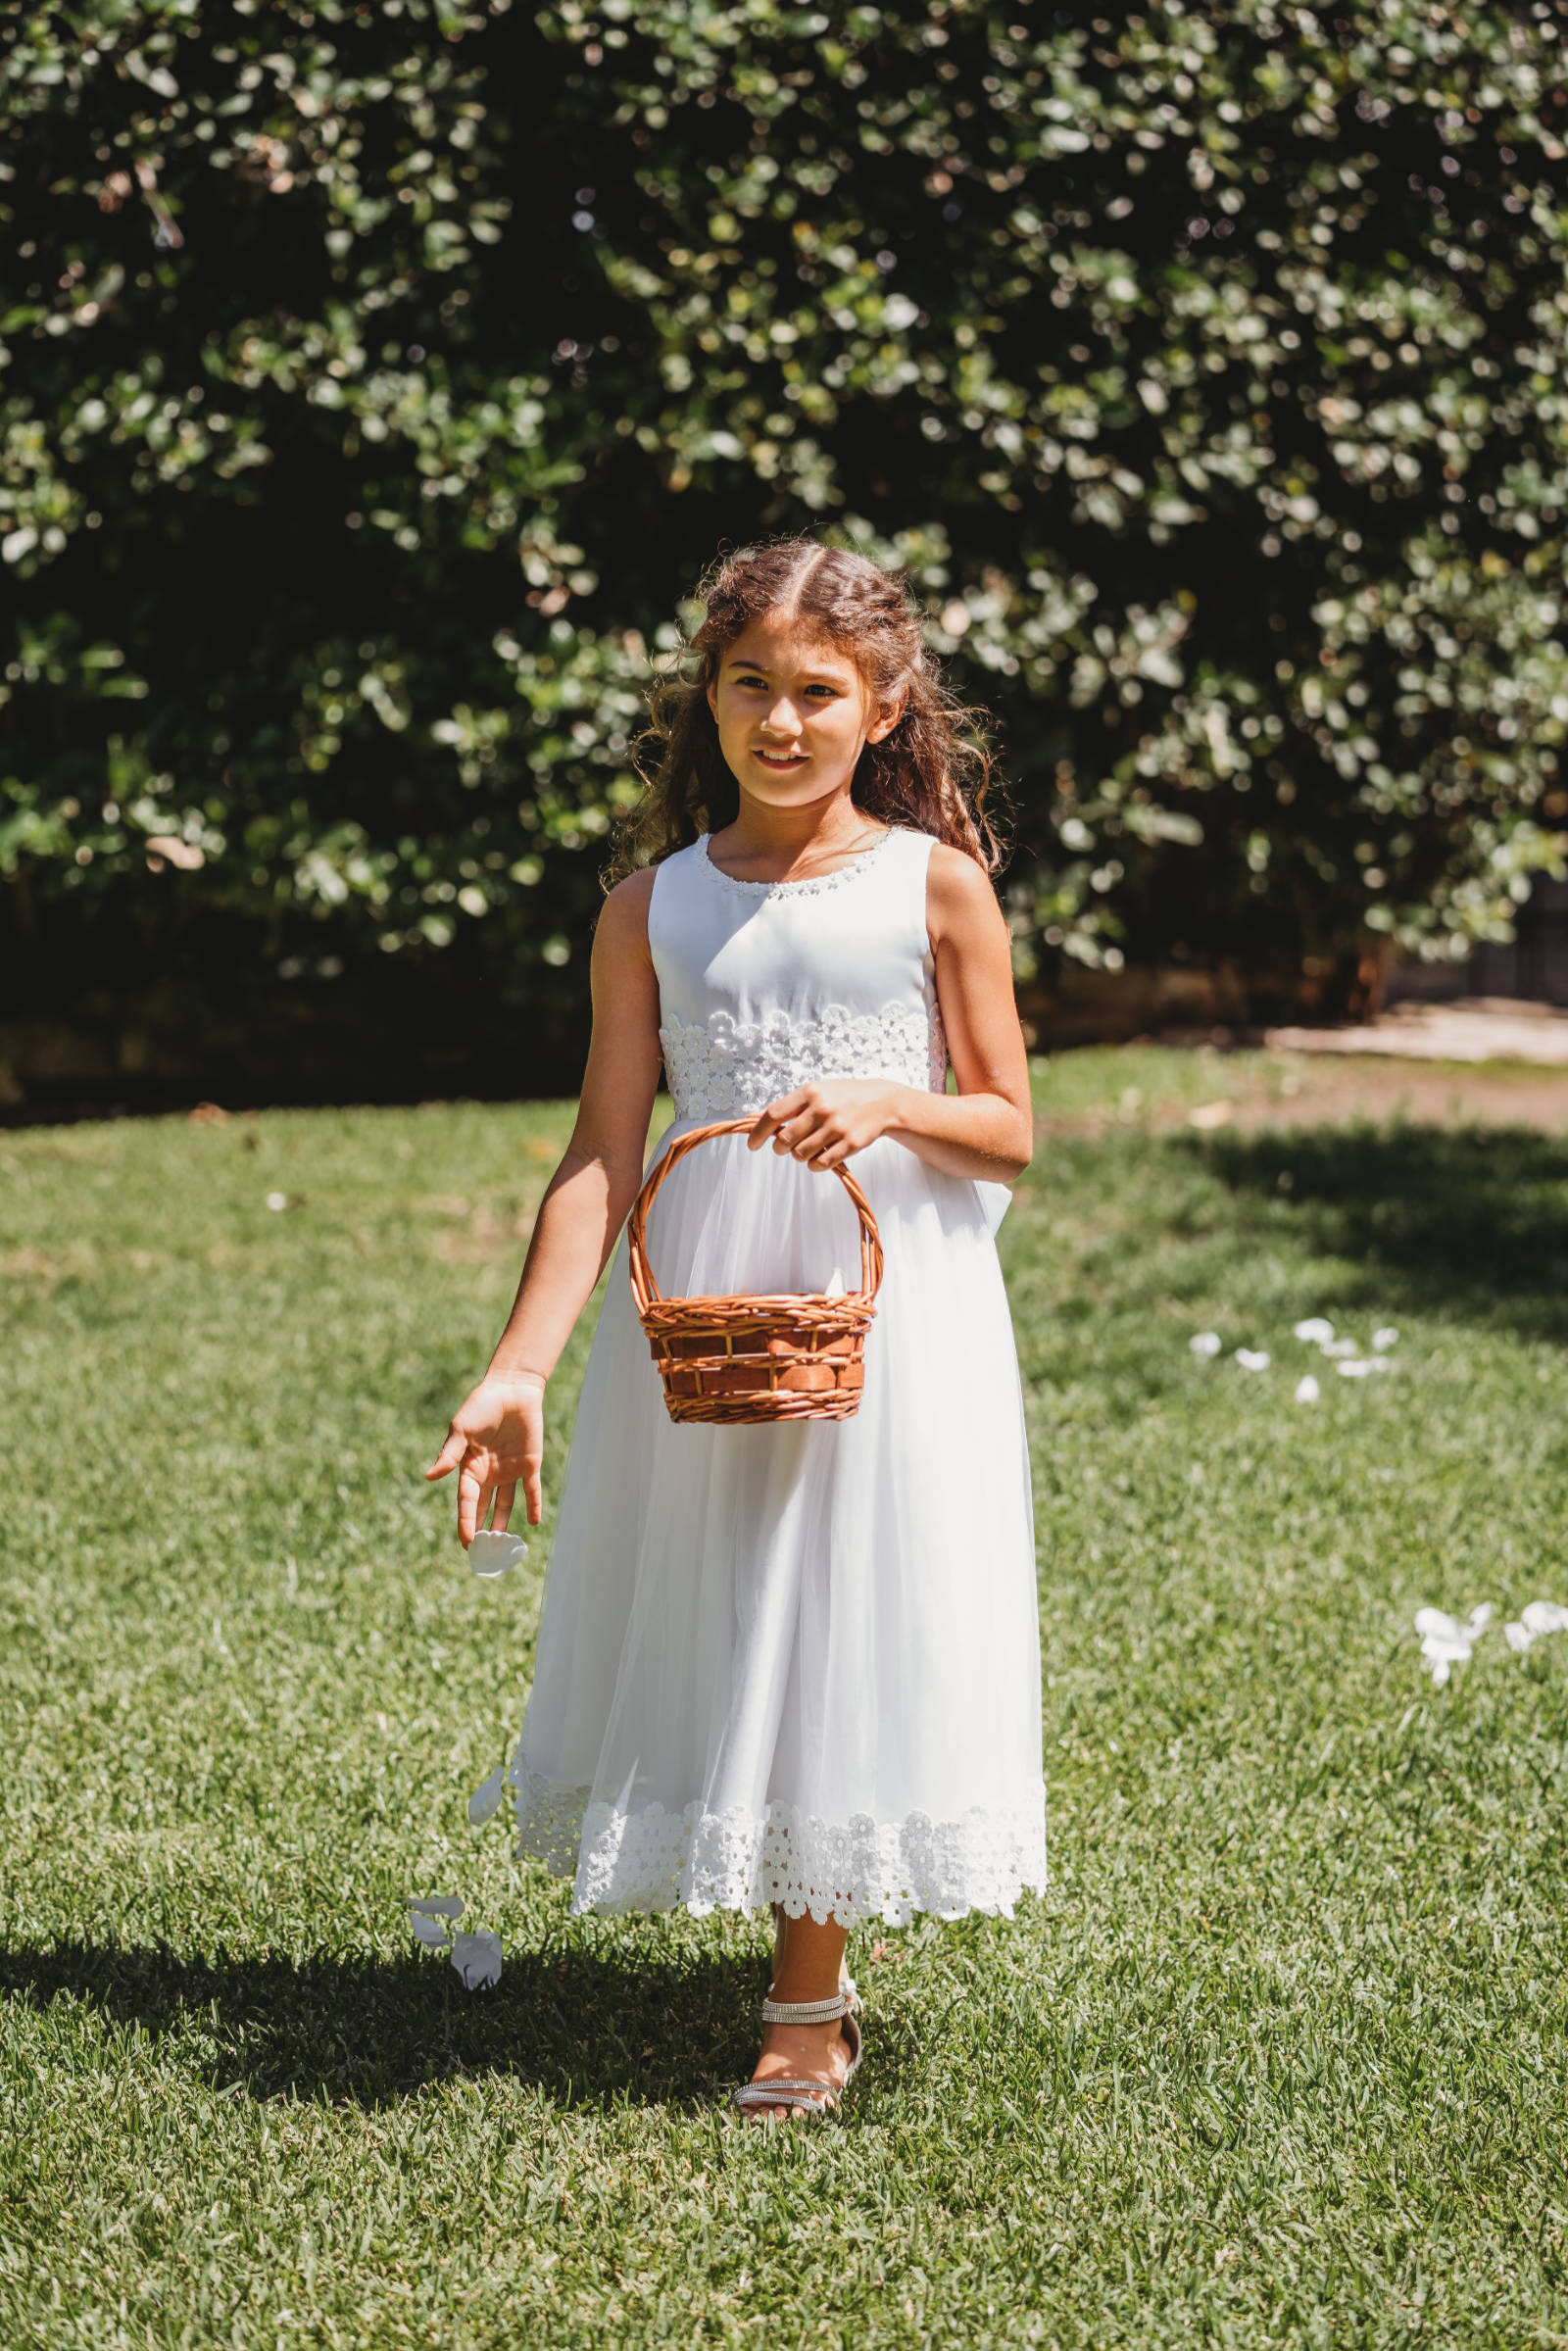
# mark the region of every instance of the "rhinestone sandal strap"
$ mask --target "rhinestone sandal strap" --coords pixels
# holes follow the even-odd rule
[[[762,2004],[761,2016],[764,2024],[791,2024],[800,2025],[822,2024],[841,2020],[850,2013],[850,2000],[841,1990],[832,1997],[824,2000],[806,2002],[784,2002],[768,1997]]]
[[[762,2084],[746,2084],[733,2093],[734,2104],[741,2107],[785,2105],[808,2106],[820,2114],[834,2099],[835,2093],[823,2083],[775,2080]]]

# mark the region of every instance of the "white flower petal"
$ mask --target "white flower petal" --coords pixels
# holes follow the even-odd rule
[[[1467,1639],[1451,1639],[1443,1636],[1429,1635],[1421,1644],[1421,1654],[1430,1660],[1446,1659],[1451,1662],[1468,1663],[1472,1655],[1472,1642]]]
[[[1323,1317],[1311,1317],[1296,1323],[1293,1327],[1295,1337],[1302,1342],[1324,1346],[1333,1341],[1335,1333],[1333,1323]]]
[[[463,1916],[466,1906],[464,1897],[456,1895],[434,1894],[408,1898],[408,1907],[411,1911],[454,1921]]]
[[[1487,1602],[1478,1605],[1472,1612],[1469,1620],[1468,1629],[1472,1637],[1479,1636],[1489,1625],[1494,1612],[1493,1603]]]
[[[1509,1621],[1503,1627],[1505,1640],[1510,1649],[1522,1654],[1532,1645],[1533,1634],[1522,1621]]]
[[[1195,1335],[1189,1342],[1191,1352],[1200,1359],[1210,1359],[1220,1354],[1222,1344],[1219,1335],[1209,1330]]]
[[[1357,1342],[1348,1338],[1322,1342],[1321,1350],[1325,1355],[1335,1359],[1358,1356],[1360,1351]]]
[[[274,1191],[267,1195],[266,1203],[268,1209],[275,1212],[284,1210],[287,1205],[287,1198],[283,1193]]]
[[[1342,1360],[1337,1362],[1336,1367],[1339,1376],[1351,1379],[1365,1378],[1374,1372],[1383,1368],[1382,1364],[1369,1360]]]
[[[1443,1638],[1454,1641],[1467,1639],[1467,1630],[1460,1620],[1433,1607],[1423,1607],[1417,1611],[1414,1620],[1414,1629],[1419,1635]]]
[[[480,1577],[491,1578],[501,1575],[527,1555],[527,1545],[521,1539],[512,1534],[481,1530],[475,1534],[468,1548],[468,1562],[473,1572]]]
[[[1251,1373],[1269,1369],[1271,1358],[1267,1351],[1239,1348],[1235,1351],[1235,1360],[1240,1367]]]
[[[1539,1600],[1529,1603],[1521,1612],[1521,1622],[1534,1639],[1554,1631],[1568,1630],[1568,1607],[1545,1600]]]
[[[492,1985],[499,1981],[502,1973],[503,1949],[500,1935],[493,1931],[482,1930],[454,1936],[450,1961],[469,1991]]]
[[[1439,1658],[1433,1661],[1431,1669],[1434,1683],[1440,1687],[1445,1685],[1449,1681],[1451,1668],[1446,1658]]]
[[[445,1923],[419,1914],[411,1916],[410,1924],[412,1932],[420,1942],[431,1948],[445,1948],[448,1943],[450,1930]]]
[[[1371,1346],[1374,1350],[1381,1353],[1392,1347],[1397,1343],[1399,1335],[1396,1328],[1387,1326],[1374,1331],[1371,1341]]]
[[[501,1804],[504,1788],[506,1769],[505,1765],[497,1768],[467,1801],[467,1814],[470,1824],[476,1827],[482,1826],[492,1818]]]
[[[1295,1392],[1295,1399],[1299,1403],[1316,1403],[1320,1398],[1320,1386],[1315,1376],[1306,1373],[1298,1382]]]
[[[842,1270],[836,1265],[822,1295],[829,1298],[837,1298],[846,1296],[846,1284]]]

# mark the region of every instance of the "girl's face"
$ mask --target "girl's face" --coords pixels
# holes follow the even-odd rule
[[[754,623],[720,655],[716,680],[707,688],[723,757],[745,792],[772,807],[804,807],[848,788],[865,743],[882,740],[898,722],[904,698],[879,706],[857,667],[844,653],[788,614],[775,612]]]

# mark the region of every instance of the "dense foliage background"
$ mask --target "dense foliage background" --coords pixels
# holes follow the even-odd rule
[[[940,649],[1003,720],[1019,844],[1009,882],[1022,979],[1045,994],[1062,960],[1234,962],[1259,1002],[1352,1002],[1382,942],[1445,954],[1501,930],[1530,869],[1554,860],[1568,680],[1561,620],[1568,340],[1568,108],[1552,5],[1152,6],[1128,16],[996,0],[816,12],[755,1],[566,0],[530,12],[428,0],[104,3],[19,12],[5,35],[2,555],[14,609],[0,795],[7,994],[14,1014],[99,1024],[127,1071],[242,1071],[269,1088],[533,1085],[570,1080],[606,833],[626,798],[648,662],[674,647],[678,605],[721,542],[812,524],[910,565]]]

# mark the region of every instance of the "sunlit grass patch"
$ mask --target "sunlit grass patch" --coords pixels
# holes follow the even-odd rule
[[[518,1723],[550,1520],[519,1570],[481,1585],[418,1474],[491,1340],[570,1106],[458,1106],[15,1132],[0,1139],[7,1837],[0,1909],[4,2033],[0,2339],[29,2344],[1001,2343],[1546,2343],[1568,2334],[1563,2154],[1568,1634],[1515,1654],[1496,1634],[1439,1690],[1420,1659],[1413,1613],[1568,1598],[1559,1261],[1568,1225],[1568,1151],[1549,1137],[1311,1127],[1249,1137],[1111,1116],[1101,1132],[1050,1133],[1002,1231],[1029,1396],[1041,1577],[1054,1886],[1019,1916],[859,1936],[869,2056],[848,2117],[816,2134],[739,2131],[720,2104],[754,2048],[765,1937],[738,1921],[569,1922],[563,1892],[464,1815]],[[1044,1107],[1212,1098],[1213,1071],[1146,1053],[1043,1079]],[[476,1994],[409,1933],[410,1894],[455,1891],[507,1947],[501,1984]],[[1346,1382],[1294,1323],[1320,1314],[1358,1339],[1396,1326],[1387,1376]],[[586,1335],[578,1336],[552,1398],[551,1510]]]

